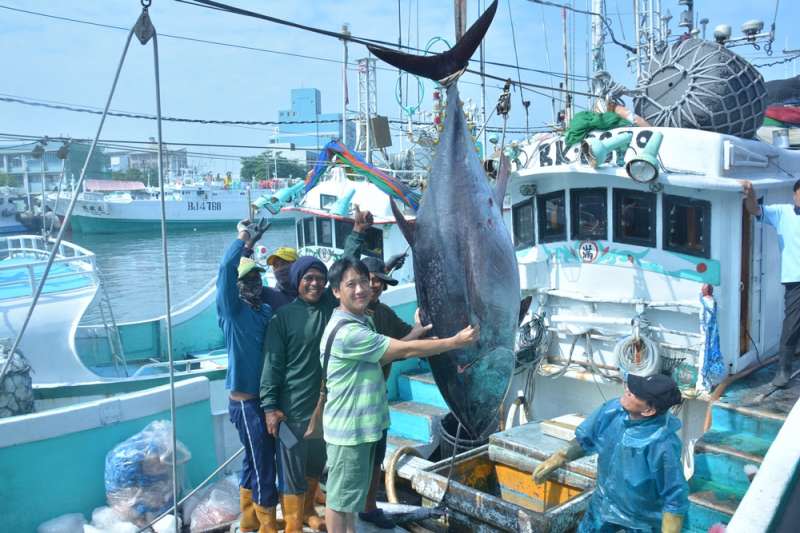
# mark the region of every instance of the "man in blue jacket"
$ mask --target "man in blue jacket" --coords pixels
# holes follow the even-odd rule
[[[240,484],[241,531],[277,532],[276,509],[278,498],[276,479],[274,438],[268,433],[259,397],[260,378],[264,360],[262,346],[267,326],[272,316],[272,310],[263,300],[262,268],[249,256],[254,244],[260,239],[265,228],[243,220],[237,227],[238,237],[229,247],[222,260],[217,279],[217,312],[228,352],[226,387],[229,391],[229,415],[239,434],[245,453]]]
[[[583,519],[578,528],[579,533],[611,533],[620,530],[671,533],[680,533],[688,505],[688,485],[684,477],[681,459],[681,441],[677,434],[682,423],[667,409],[681,403],[681,394],[672,378],[660,374],[646,377],[629,375],[624,396],[607,402],[589,416],[576,430],[576,439],[541,463],[532,473],[535,483],[543,483],[549,474],[571,461],[592,453],[598,453],[597,483],[594,494]]]

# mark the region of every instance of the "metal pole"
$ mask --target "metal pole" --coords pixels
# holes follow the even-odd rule
[[[342,101],[342,144],[347,147],[347,119],[348,89],[347,78],[348,58],[347,39],[342,39],[343,45],[343,56],[342,79],[343,94]],[[345,37],[349,37],[350,34],[347,23],[342,26],[342,33]]]
[[[27,315],[17,334],[16,338],[8,353],[12,355],[16,351],[27,328],[36,305],[41,294],[67,227],[67,223],[74,209],[78,196],[77,192],[73,194],[65,215],[64,221],[54,242],[53,247],[32,299]],[[127,39],[103,113],[97,132],[93,140],[81,171],[77,186],[79,189],[83,183],[88,165],[98,142],[111,102],[134,31],[132,27]],[[0,371],[0,382],[1,384],[13,358],[8,356],[4,367]],[[25,164],[25,179],[27,183],[27,158]]]
[[[484,160],[489,157],[487,143],[486,120],[486,90],[485,67],[485,57],[484,40],[481,40],[480,49],[480,62],[481,84],[481,118],[480,123],[484,125],[482,129],[482,141],[481,139]],[[478,13],[482,13],[480,2],[480,0],[478,0]]]
[[[367,163],[372,164],[371,134],[370,119],[371,119],[370,92],[370,85],[371,81],[370,77],[371,63],[371,54],[369,52],[365,63],[366,67],[366,118],[366,157]]]
[[[32,210],[32,202],[30,184],[28,172],[28,159],[26,155],[23,155],[23,175],[24,185],[26,192],[28,210]]]
[[[635,38],[637,50],[636,61],[636,69],[637,81],[640,81],[642,76],[641,53],[641,25],[639,5],[639,0],[633,0],[633,5],[635,25]]]
[[[45,209],[45,197],[46,189],[45,185],[46,175],[46,163],[45,159],[46,155],[46,151],[42,153],[42,161],[41,184],[41,197],[40,201],[41,205],[41,222],[42,226],[41,231],[46,243],[47,234],[46,232]]]
[[[466,29],[466,25],[467,11],[466,0],[454,0],[455,26],[455,33],[456,41],[460,40]]]
[[[567,10],[562,7],[562,22],[563,30],[562,34],[563,40],[563,55],[565,79],[565,83],[564,85],[565,89],[569,89],[569,72],[568,49],[567,18]],[[570,94],[568,91],[565,95],[565,107],[564,111],[565,115],[565,123],[569,123],[571,116],[571,99]]]
[[[165,278],[165,295],[166,317],[167,351],[169,366],[170,400],[170,412],[172,424],[172,478],[173,500],[173,514],[175,521],[175,533],[180,533],[178,509],[177,447],[176,426],[176,409],[174,367],[174,362],[172,346],[172,328],[170,282],[168,258],[167,233],[163,163],[163,143],[160,94],[160,83],[157,36],[153,27],[153,46],[156,96],[157,118],[158,152],[158,169],[159,179],[161,215],[162,255]]]

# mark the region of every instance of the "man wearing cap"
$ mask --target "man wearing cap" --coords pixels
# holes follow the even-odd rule
[[[315,513],[314,498],[325,463],[325,444],[320,435],[307,435],[309,424],[318,402],[321,380],[319,343],[326,325],[338,302],[327,286],[327,268],[320,260],[310,256],[303,256],[294,261],[290,270],[290,280],[297,291],[297,299],[280,308],[269,326],[263,346],[265,362],[261,378],[260,395],[269,433],[275,437],[290,430],[298,442],[287,442],[282,438],[278,438],[279,488],[283,498],[283,507],[287,533],[301,532],[303,521],[314,530],[325,530],[324,519]],[[345,240],[344,255],[359,256],[365,233],[372,223],[372,216],[368,211],[362,212],[356,208],[353,232]]]
[[[247,256],[266,228],[243,220],[238,226],[238,238],[230,245],[221,262],[216,285],[217,293],[216,303],[220,326],[223,332],[228,352],[226,387],[229,391],[229,415],[239,434],[245,453],[240,483],[240,531],[259,531],[263,533],[277,531],[276,508],[278,500],[275,464],[275,441],[268,433],[259,399],[259,378],[263,364],[262,343],[273,311],[262,299],[263,288],[261,274],[264,270]]]
[[[681,459],[681,442],[677,432],[681,426],[680,421],[668,411],[671,406],[681,404],[681,396],[676,384],[671,378],[660,374],[646,377],[629,374],[623,397],[606,402],[589,416],[576,430],[576,438],[565,448],[557,452],[541,463],[533,472],[534,483],[543,483],[549,474],[571,461],[592,453],[598,453],[597,482],[594,494],[583,519],[578,528],[578,533],[629,531],[660,531],[664,533],[680,533],[688,505],[688,485],[684,477]]]
[[[280,247],[267,258],[267,264],[272,268],[276,283],[276,287],[264,287],[264,297],[265,303],[269,304],[273,312],[277,312],[279,308],[293,301],[297,296],[297,291],[291,282],[290,270],[292,265],[298,258],[296,250],[290,247]]]
[[[792,362],[800,341],[800,180],[796,181],[793,187],[793,203],[759,205],[751,181],[741,180],[745,198],[745,206],[748,212],[759,220],[773,226],[777,232],[781,254],[781,282],[784,286],[784,318],[780,340],[778,368],[772,383],[775,387],[783,388],[788,385],[792,371]]]
[[[386,289],[388,285],[396,286],[399,282],[391,276],[384,262],[377,257],[367,256],[361,259],[362,263],[366,266],[369,272],[370,294],[370,300],[367,308],[366,315],[372,318],[376,333],[394,339],[406,341],[415,340],[421,338],[431,329],[433,324],[423,327],[417,319],[414,326],[409,325],[399,317],[390,307],[379,300],[380,296]],[[394,524],[376,504],[377,491],[380,481],[380,473],[386,450],[387,432],[384,431],[381,439],[375,447],[374,465],[369,492],[367,496],[364,512],[359,512],[360,519],[385,529],[394,529]],[[384,379],[388,378],[393,363],[389,362],[382,367]],[[392,259],[395,264],[395,268],[402,265],[403,260],[396,256]]]

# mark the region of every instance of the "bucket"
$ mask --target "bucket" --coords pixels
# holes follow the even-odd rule
[[[458,431],[458,422],[453,413],[449,413],[439,420],[440,443],[439,448],[441,458],[448,458],[452,456],[456,447],[456,435]],[[462,427],[458,440],[456,453],[461,453],[481,446],[488,443],[488,438],[474,440],[464,437],[468,434],[466,428]]]

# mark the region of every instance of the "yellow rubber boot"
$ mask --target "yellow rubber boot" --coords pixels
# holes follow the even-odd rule
[[[255,512],[252,496],[252,491],[243,487],[240,487],[240,508],[241,514],[239,527],[241,532],[255,532],[259,530],[260,524]]]
[[[253,505],[257,518],[260,523],[260,526],[258,530],[259,533],[277,533],[278,531],[276,516],[276,507],[272,507],[266,508],[254,503]]]
[[[317,513],[315,506],[315,497],[319,484],[319,479],[311,478],[306,478],[307,486],[307,491],[304,500],[303,523],[310,527],[312,530],[325,532],[327,531],[324,517],[320,517]]]
[[[304,494],[284,494],[282,500],[283,512],[286,525],[285,533],[302,533],[303,529]]]

